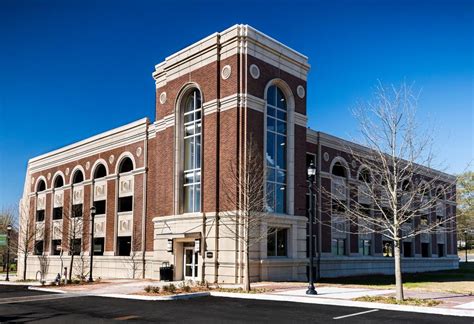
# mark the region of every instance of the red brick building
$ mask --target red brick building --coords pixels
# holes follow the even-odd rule
[[[347,181],[356,181],[358,169],[344,148],[351,143],[307,128],[306,101],[307,74],[310,68],[306,57],[247,25],[236,25],[224,31],[211,35],[172,55],[156,66],[153,75],[156,85],[156,115],[154,123],[145,118],[29,160],[22,202],[22,226],[31,226],[37,230],[35,243],[28,261],[28,276],[32,277],[41,268],[50,278],[60,272],[61,258],[66,264],[71,250],[76,250],[78,262],[86,262],[90,249],[90,207],[96,206],[94,226],[94,275],[102,277],[136,277],[159,278],[159,267],[166,263],[174,265],[174,279],[206,280],[210,282],[240,282],[242,278],[243,251],[228,228],[233,225],[227,215],[237,210],[239,194],[228,186],[230,170],[237,168],[244,160],[247,140],[251,137],[256,141],[266,162],[267,179],[266,183],[267,207],[272,216],[261,230],[265,233],[270,226],[279,230],[251,249],[251,273],[253,280],[305,280],[307,263],[306,170],[308,157],[317,161],[322,186],[330,187],[335,178],[331,170],[336,160],[345,166]],[[336,234],[324,229],[317,235],[321,276],[334,276],[367,273],[391,273],[394,262],[382,255],[383,239],[375,234],[362,240],[354,234]],[[447,233],[440,237],[434,234],[424,241],[415,238],[404,262],[405,271],[419,271],[457,267],[456,233]],[[445,216],[455,214],[455,203],[452,195],[447,195],[443,202]],[[71,245],[71,224],[80,218],[81,222],[73,249]],[[450,176],[442,174],[448,184],[454,179]],[[41,258],[49,260],[46,268],[41,263]],[[320,220],[332,216],[325,214],[318,214]],[[371,248],[360,250],[360,244]]]

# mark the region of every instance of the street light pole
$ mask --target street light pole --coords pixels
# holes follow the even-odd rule
[[[5,281],[9,281],[9,277],[10,259],[10,234],[12,229],[12,225],[9,224],[7,227],[7,270],[6,277]]]
[[[465,262],[468,263],[468,241],[467,237],[468,231],[466,230],[464,230],[465,247]]]
[[[314,240],[313,239],[313,219],[315,212],[314,206],[314,202],[313,187],[316,170],[315,166],[313,162],[311,162],[307,170],[308,180],[308,187],[310,196],[309,199],[309,224],[308,228],[309,236],[309,285],[306,294],[311,295],[316,295],[317,293],[314,286],[313,269],[314,268],[313,261]]]
[[[93,205],[90,209],[91,221],[91,225],[90,230],[91,234],[90,249],[90,261],[89,282],[93,282],[93,265],[94,245],[94,222],[96,210],[96,207],[94,206]]]

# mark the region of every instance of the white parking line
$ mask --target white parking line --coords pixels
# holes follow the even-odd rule
[[[336,320],[338,319],[341,319],[349,317],[356,316],[368,313],[370,313],[375,312],[380,310],[378,309],[372,309],[372,310],[361,312],[345,315],[337,317],[332,318]]]

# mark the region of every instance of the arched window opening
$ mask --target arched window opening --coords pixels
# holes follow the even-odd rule
[[[82,172],[83,171],[77,170],[76,171],[73,177],[73,184],[77,184],[83,182],[84,180],[84,176]]]
[[[45,199],[44,194],[41,198],[37,196],[36,213],[36,220],[37,222],[41,222],[45,220]],[[40,180],[37,185],[37,186],[36,190],[37,194],[42,192],[46,190],[46,184],[44,180]]]
[[[62,176],[58,175],[55,180],[54,183],[54,188],[60,188],[64,186],[64,181]]]
[[[119,169],[119,173],[124,173],[129,172],[133,170],[133,163],[131,159],[127,157],[125,158],[124,158],[120,164]]]
[[[41,192],[46,190],[46,185],[44,180],[40,180],[38,184],[37,183],[37,188],[36,192]]]
[[[364,169],[359,173],[359,177],[358,180],[365,183],[371,183],[372,180],[370,172],[368,169]]]
[[[283,92],[279,87],[272,85],[267,89],[266,124],[266,165],[267,179],[266,184],[267,206],[267,210],[271,212],[282,213],[286,213],[287,160],[287,101]]]
[[[200,90],[193,89],[184,100],[184,104],[181,108],[182,112],[183,128],[183,149],[184,153],[183,178],[183,210],[185,213],[194,212],[199,212],[201,208],[201,143],[202,139],[201,135],[202,129],[201,115],[202,107],[202,102]]]
[[[102,164],[98,164],[95,169],[93,177],[94,177],[94,206],[96,209],[96,215],[106,215],[106,200],[102,194],[99,199],[96,194],[96,190],[102,190],[102,187],[96,188],[96,184],[95,181],[106,177],[107,173],[105,166]],[[102,248],[95,248],[102,245],[100,243],[104,240],[99,238],[94,239],[95,244],[94,251],[94,255],[102,255],[95,251],[98,250],[102,251]],[[101,184],[102,186],[106,186],[106,184]]]
[[[107,174],[105,166],[103,164],[99,164],[96,168],[94,174],[94,179],[99,179],[105,177]],[[133,169],[133,164],[132,167]]]
[[[70,215],[74,218],[82,217],[83,215],[83,205],[84,204],[81,203],[77,204],[73,204],[72,207],[72,215]],[[81,170],[76,170],[74,174],[72,184],[73,182],[73,186],[82,183],[84,180],[84,176]],[[74,221],[74,223],[78,222],[80,221]],[[73,195],[74,193],[74,187],[73,189]]]
[[[55,202],[53,210],[53,217],[52,215],[53,220],[57,220],[62,219],[63,215],[63,211],[62,202],[58,207]],[[60,188],[64,186],[64,181],[62,176],[58,175],[55,179],[54,184],[54,189],[55,191]],[[52,246],[53,250],[52,251],[53,254],[59,253],[59,251],[54,250],[54,243]],[[54,193],[54,199],[56,199],[56,193]]]
[[[401,187],[402,191],[409,192],[407,191],[411,191],[412,187],[411,182],[407,179],[403,181]]]
[[[336,176],[342,177],[346,177],[346,170],[343,165],[339,162],[337,162],[333,165],[331,173]]]

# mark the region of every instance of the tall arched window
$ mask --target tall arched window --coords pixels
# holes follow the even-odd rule
[[[44,180],[40,180],[36,188],[37,199],[36,210],[36,221],[41,222],[45,220],[45,197],[43,196],[39,197],[38,195],[42,192],[46,190],[46,185]]]
[[[93,199],[93,204],[96,209],[96,216],[94,220],[94,225],[93,227],[95,232],[96,225],[98,222],[98,218],[104,218],[106,213],[106,188],[107,184],[104,179],[102,182],[101,180],[107,176],[107,171],[103,163],[99,163],[96,167],[93,174],[93,186],[94,190]],[[98,235],[96,232],[94,238],[93,251],[94,255],[103,255],[104,251],[105,243],[105,239],[103,234]]]
[[[72,212],[72,216],[73,218],[78,217],[82,217],[83,213],[83,206],[82,199],[81,199],[75,203],[73,199]],[[73,190],[72,191],[74,196],[76,194],[74,190],[74,186],[76,186],[80,184],[84,181],[84,176],[81,170],[76,170],[74,174],[72,182],[73,186]]]
[[[56,201],[54,202],[53,215],[53,220],[57,220],[62,219],[63,215],[63,211],[62,202],[58,203]],[[64,181],[62,176],[58,174],[54,181],[54,191],[53,195],[54,199],[56,199],[56,194],[57,190],[58,190],[64,186]],[[53,253],[56,253],[56,250],[53,250]]]
[[[202,105],[200,90],[194,89],[186,96],[182,110],[183,114],[182,118],[183,122],[183,147],[184,153],[183,176],[183,210],[185,213],[194,212],[199,212],[201,209],[201,143],[202,139],[201,135],[202,127],[201,119]]]
[[[130,217],[133,213],[134,184],[133,175],[131,172],[134,168],[133,162],[130,157],[126,157],[120,162],[118,171],[119,173],[119,183],[118,214],[118,223],[122,219],[128,219],[125,217]],[[122,256],[129,256],[132,248],[132,243],[133,223],[128,230],[118,232],[116,251],[117,255]]]
[[[279,213],[286,213],[286,196],[287,174],[287,152],[286,148],[287,144],[287,101],[284,94],[281,89],[274,85],[267,89],[266,126],[266,165],[267,179],[266,184],[267,206],[268,211]]]

